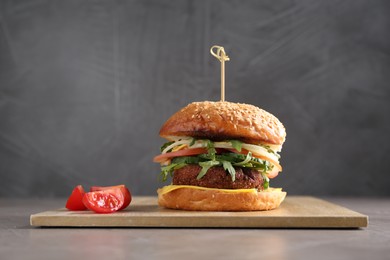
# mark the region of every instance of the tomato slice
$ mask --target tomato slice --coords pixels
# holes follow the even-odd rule
[[[73,190],[66,203],[66,207],[67,209],[76,211],[85,210],[87,209],[85,205],[83,204],[82,199],[85,193],[84,189],[83,189],[82,185],[77,185]]]
[[[124,202],[122,206],[119,210],[126,209],[124,208],[128,207],[132,200],[132,197],[130,192],[128,188],[123,184],[119,185],[113,186],[92,186],[90,189],[91,192],[98,191],[102,191],[112,189],[119,189],[122,193],[124,198]]]
[[[162,154],[159,155],[154,157],[153,160],[155,162],[161,163],[169,159],[174,157],[187,156],[202,154],[207,153],[207,149],[205,148],[189,148],[191,149],[186,149],[168,153]]]
[[[123,206],[124,202],[124,197],[122,191],[117,188],[109,189],[98,191],[89,192],[84,195],[82,200],[85,206],[89,209],[97,213],[111,213],[119,210]]]

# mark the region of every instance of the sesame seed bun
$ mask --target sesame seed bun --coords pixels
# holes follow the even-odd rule
[[[213,102],[206,101],[202,102],[195,102],[188,105],[170,117],[161,128],[160,132],[160,136],[169,140],[173,137],[182,136],[190,136],[196,138],[204,138],[214,140],[226,140],[233,139],[240,140],[247,143],[257,144],[262,143],[280,145],[284,143],[286,136],[286,132],[282,123],[273,115],[253,105],[228,102],[224,101]]]

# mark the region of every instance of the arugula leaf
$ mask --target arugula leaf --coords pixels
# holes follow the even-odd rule
[[[245,155],[235,156],[235,154],[231,153],[223,153],[225,154],[216,155],[216,156],[215,160],[220,161],[228,161],[232,163],[236,163],[241,161],[245,159]]]
[[[222,161],[223,167],[225,170],[225,171],[227,170],[231,176],[233,183],[235,180],[236,172],[234,168],[231,163],[232,162],[226,161]]]
[[[269,179],[265,172],[263,172],[261,173],[264,181],[263,182],[263,187],[265,190],[268,189],[269,185]]]
[[[216,166],[220,164],[220,162],[216,161],[207,161],[205,162],[200,162],[199,164],[202,168],[202,169],[199,173],[197,177],[197,180],[201,179],[207,172],[211,167]]]
[[[271,149],[269,145],[260,144],[260,146],[261,146],[267,150],[267,152],[273,154],[279,158],[280,158],[280,155],[273,150]]]
[[[186,163],[173,163],[167,166],[161,167],[160,177],[161,181],[166,181],[169,174],[170,175],[172,176],[174,170],[180,169],[181,168],[187,165]]]
[[[243,166],[247,164],[252,160],[252,156],[251,152],[249,152],[246,157],[245,160],[234,164],[234,165],[239,166]]]
[[[190,141],[189,147],[193,146],[195,144],[196,140],[195,138],[192,138],[191,143]]]
[[[169,141],[171,142],[167,142],[162,145],[160,149],[161,151],[162,152],[165,148],[174,143],[174,141]]]
[[[229,140],[229,142],[233,145],[231,146],[239,152],[241,152],[242,148],[242,144],[244,144],[240,141],[236,140]]]
[[[208,155],[211,160],[215,160],[216,150],[214,146],[214,143],[212,141],[208,140],[207,141],[207,147]]]
[[[268,171],[272,166],[270,165],[268,161],[262,160],[258,158],[254,157],[253,157],[251,153],[249,153],[246,155],[231,153],[223,153],[225,154],[216,155],[216,160],[219,161],[228,161],[232,163],[235,166],[245,167],[250,168]]]
[[[190,164],[198,164],[201,160],[202,159],[196,156],[184,156],[182,157],[176,157],[172,159],[172,163],[176,163],[177,164],[181,163]]]

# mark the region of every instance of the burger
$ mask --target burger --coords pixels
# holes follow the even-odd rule
[[[174,114],[164,123],[159,132],[160,136],[168,140],[161,148],[161,154],[154,157],[153,161],[161,164],[161,172],[160,176],[163,182],[171,178],[171,184],[158,189],[158,204],[164,208],[200,211],[243,211],[270,210],[279,207],[287,194],[280,188],[269,187],[270,180],[278,175],[282,168],[279,162],[281,149],[286,137],[286,132],[282,123],[273,115],[253,105],[221,101],[215,102],[205,101],[203,102],[193,102]]]

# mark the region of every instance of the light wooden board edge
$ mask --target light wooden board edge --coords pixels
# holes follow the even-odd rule
[[[150,214],[137,212],[137,202],[133,207],[134,211],[128,211],[118,212],[114,214],[98,214],[90,213],[84,214],[78,213],[74,216],[65,216],[60,214],[70,213],[65,209],[41,212],[30,216],[30,223],[32,226],[51,227],[161,227],[210,228],[360,228],[368,226],[368,216],[359,213],[329,202],[319,199],[311,197],[291,196],[284,202],[288,207],[288,203],[298,199],[302,199],[302,202],[319,203],[336,211],[340,215],[321,215],[317,216],[313,214],[304,216],[294,215],[282,216],[277,214],[277,211],[272,211],[264,212],[261,218],[252,212],[247,214],[231,212],[195,212],[161,209],[161,213]],[[143,197],[134,199],[147,202],[150,197]],[[158,206],[152,204],[148,206]]]

